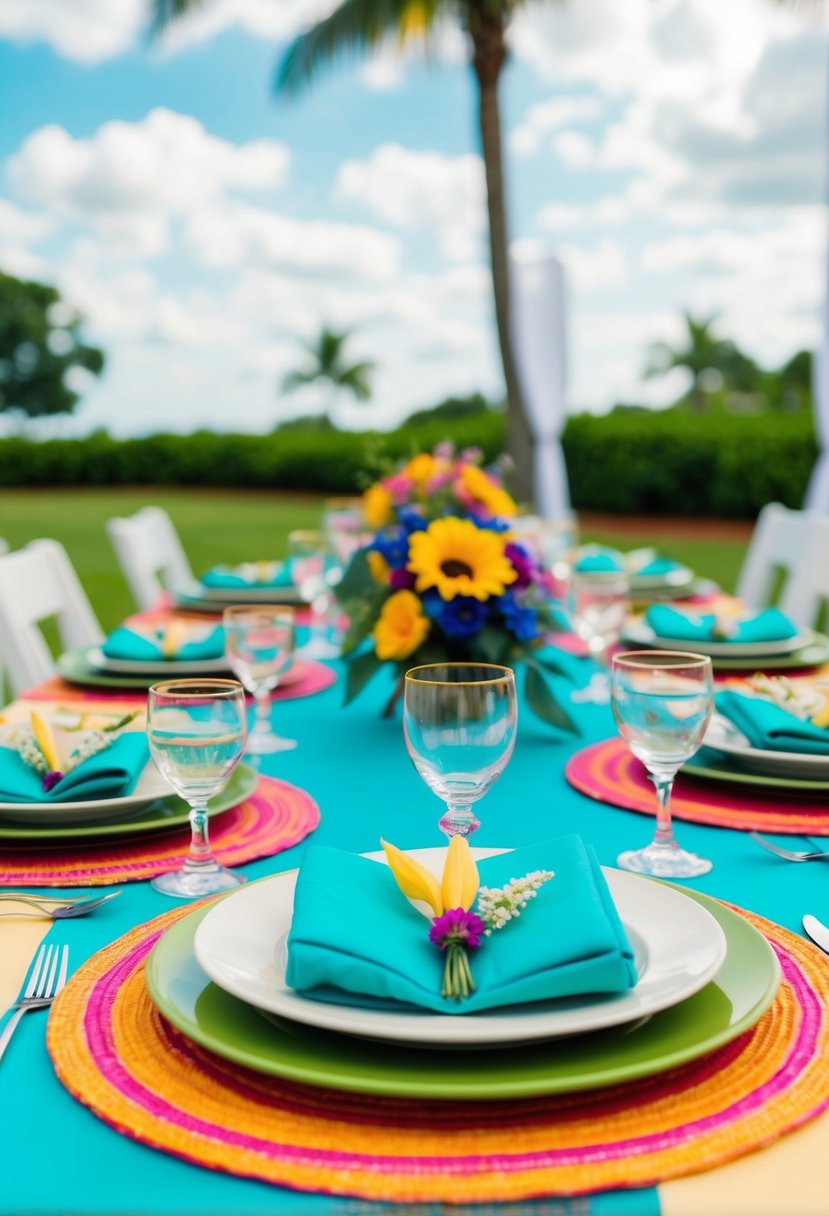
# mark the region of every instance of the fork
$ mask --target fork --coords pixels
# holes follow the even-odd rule
[[[829,851],[796,851],[783,848],[766,839],[756,832],[751,832],[750,836],[759,845],[771,853],[784,859],[796,862],[829,859]]]
[[[100,896],[74,900],[61,904],[43,900],[31,896],[6,893],[0,893],[0,901],[5,900],[26,904],[36,909],[34,914],[11,912],[0,913],[0,916],[19,915],[35,915],[39,914],[54,919],[65,919],[83,916],[101,906],[121,893],[117,891]]]
[[[32,1009],[49,1007],[57,994],[65,985],[68,967],[68,946],[51,945],[47,947],[41,945],[27,976],[17,1000],[11,1008],[15,1010],[0,1036],[0,1060],[3,1055],[15,1029],[23,1014]]]

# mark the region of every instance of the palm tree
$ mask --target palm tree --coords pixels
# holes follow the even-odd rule
[[[345,53],[364,54],[393,34],[402,42],[427,35],[445,16],[459,20],[471,43],[470,59],[478,89],[478,124],[486,178],[490,259],[498,336],[507,396],[507,446],[515,463],[514,486],[520,497],[533,498],[532,454],[533,441],[515,365],[510,329],[510,285],[507,221],[498,86],[507,55],[505,33],[513,12],[527,0],[341,0],[332,13],[293,40],[278,69],[276,91],[293,95],[310,82],[321,68]],[[152,0],[155,29],[161,28],[179,16],[202,5],[205,0]]]
[[[674,347],[664,342],[658,342],[652,345],[648,363],[644,375],[649,378],[666,374],[672,370],[679,368],[689,371],[692,377],[692,385],[690,395],[693,408],[701,412],[706,406],[706,390],[705,385],[706,373],[713,371],[722,372],[722,365],[731,344],[714,336],[712,329],[717,316],[695,318],[686,310],[684,317],[687,329],[687,338],[683,346]]]
[[[308,344],[306,348],[310,356],[310,360],[305,367],[288,373],[284,378],[281,386],[284,393],[320,381],[327,382],[330,386],[333,400],[339,397],[343,391],[348,391],[360,402],[367,402],[371,396],[371,377],[375,364],[369,360],[350,364],[344,359],[344,348],[349,336],[349,331],[334,331],[324,325],[315,343]]]

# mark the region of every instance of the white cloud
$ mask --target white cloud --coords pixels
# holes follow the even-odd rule
[[[470,154],[453,157],[436,152],[406,149],[398,144],[383,144],[366,161],[346,160],[340,165],[334,187],[335,198],[361,204],[399,230],[427,228],[438,232],[444,254],[454,259],[463,260],[473,255],[485,223],[485,191],[482,162],[479,156]]]
[[[598,97],[585,94],[578,96],[560,96],[529,106],[520,123],[509,134],[509,148],[517,156],[527,156],[536,153],[549,135],[558,130],[576,123],[597,120],[602,115],[603,107]]]
[[[617,240],[605,239],[592,248],[586,248],[565,244],[560,245],[558,252],[573,281],[576,290],[585,293],[605,288],[618,286],[626,282],[628,275],[628,259],[621,244]]]
[[[554,138],[553,145],[554,149],[564,164],[576,169],[585,169],[591,165],[595,159],[595,147],[593,141],[581,132],[571,131],[563,131]]]
[[[541,208],[536,216],[536,224],[542,229],[553,232],[558,232],[564,229],[592,229],[619,226],[631,217],[631,206],[626,198],[619,196],[604,196],[592,203],[578,204],[548,204]]]

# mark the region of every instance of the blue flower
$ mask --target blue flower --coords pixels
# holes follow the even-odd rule
[[[480,529],[493,531],[498,533],[502,533],[510,531],[513,523],[497,517],[483,517],[478,515],[473,512],[469,516],[472,522]]]
[[[437,618],[438,624],[446,636],[450,638],[464,638],[469,637],[478,632],[483,625],[486,615],[486,606],[474,597],[457,596],[452,600],[445,603],[442,610]]]
[[[400,507],[397,512],[399,522],[406,534],[408,536],[417,531],[425,530],[428,526],[428,522],[422,514],[417,510],[411,507]]]
[[[520,604],[512,594],[506,593],[499,601],[497,606],[503,615],[507,629],[520,641],[527,642],[534,640],[538,636],[537,613],[535,609]]]
[[[399,569],[406,566],[409,559],[408,534],[399,529],[390,534],[378,533],[375,537],[370,547],[381,554],[392,569]]]

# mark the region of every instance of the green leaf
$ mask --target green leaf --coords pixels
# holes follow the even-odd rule
[[[536,715],[549,724],[567,732],[577,735],[581,733],[578,727],[565,710],[559,705],[538,666],[529,662],[526,668],[525,695],[529,705]]]
[[[378,620],[383,603],[386,597],[384,591],[377,587],[376,593],[369,599],[351,600],[342,606],[349,619],[349,624],[342,645],[342,654],[344,658],[352,653],[367,636]]]
[[[567,679],[572,683],[574,678],[573,674],[564,668],[557,659],[553,658],[542,652],[543,653],[534,653],[528,661],[538,666],[542,667],[549,672]]]
[[[484,625],[474,637],[474,648],[483,661],[496,664],[505,664],[512,646],[512,640],[501,630],[489,625]]]
[[[368,565],[367,550],[361,549],[354,554],[341,580],[337,585],[335,591],[338,600],[343,603],[353,599],[361,599],[370,591],[376,589],[378,585],[373,578]]]
[[[383,664],[374,651],[370,650],[353,658],[349,663],[347,672],[344,705],[348,705],[362,690]]]

